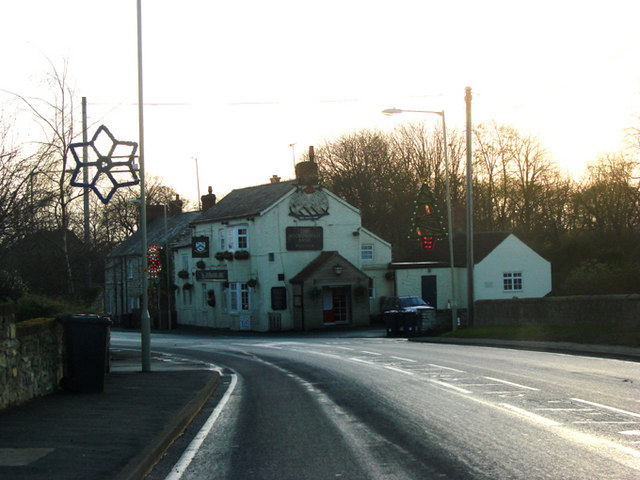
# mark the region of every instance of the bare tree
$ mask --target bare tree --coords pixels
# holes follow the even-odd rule
[[[68,238],[71,221],[70,204],[79,194],[74,195],[69,182],[69,156],[68,147],[74,140],[74,95],[68,81],[67,64],[65,60],[61,70],[57,69],[54,64],[50,62],[51,72],[45,80],[52,91],[52,99],[32,99],[19,94],[14,94],[34,117],[41,130],[43,139],[36,142],[38,149],[37,155],[42,166],[42,174],[51,185],[56,193],[52,211],[61,238],[60,249],[65,265],[65,274],[68,294],[74,292],[74,279],[69,256]]]

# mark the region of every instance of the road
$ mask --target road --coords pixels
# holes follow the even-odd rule
[[[223,372],[223,385],[150,476],[149,480],[226,479],[614,479],[640,479],[640,366],[636,362],[496,348],[420,343],[384,338],[381,331],[343,334],[289,335],[153,334],[152,350],[197,359],[214,365]],[[135,345],[139,336],[115,332],[112,341],[117,348]]]

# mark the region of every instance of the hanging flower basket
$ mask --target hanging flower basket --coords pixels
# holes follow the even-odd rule
[[[384,275],[386,280],[393,280],[395,276],[395,273],[392,271],[387,271]]]
[[[192,289],[194,285],[191,283],[185,283],[183,286],[184,291],[185,290],[189,290]]]
[[[197,268],[202,270],[206,268],[206,264],[203,260],[199,260],[196,264]]]
[[[233,252],[229,251],[225,251],[227,252],[224,252],[224,259],[228,261],[232,261],[234,259],[234,255]]]
[[[182,270],[177,273],[178,277],[184,279],[188,279],[189,277],[189,272],[185,270]]]
[[[234,256],[236,260],[248,259],[249,257],[250,256],[248,251],[246,250],[239,250],[235,252]]]
[[[225,256],[225,252],[219,251],[220,252],[216,252],[214,256],[215,256],[216,260],[220,261],[224,260]]]
[[[223,287],[224,289],[228,289],[229,287],[229,283],[230,282],[227,281],[223,282]]]
[[[255,288],[257,285],[257,280],[252,278],[247,281],[246,285],[251,288]]]

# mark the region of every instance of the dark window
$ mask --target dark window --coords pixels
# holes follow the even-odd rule
[[[272,287],[271,292],[271,310],[287,310],[287,300],[286,287]]]

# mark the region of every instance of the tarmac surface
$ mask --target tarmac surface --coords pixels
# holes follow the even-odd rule
[[[151,373],[140,372],[140,352],[112,349],[111,372],[106,375],[103,393],[84,394],[61,391],[0,411],[0,480],[90,480],[109,479],[126,480],[143,479],[175,439],[179,436],[220,384],[220,376],[205,363],[152,353]],[[634,348],[552,343],[417,337],[409,340],[420,342],[451,343],[560,352],[640,361],[640,349]]]
[[[77,393],[61,391],[0,411],[0,480],[84,480],[112,479],[125,480],[142,479],[194,417],[219,384],[220,376],[205,364],[152,353],[151,373],[141,373],[139,352],[112,349],[111,372],[105,376],[104,393]]]

